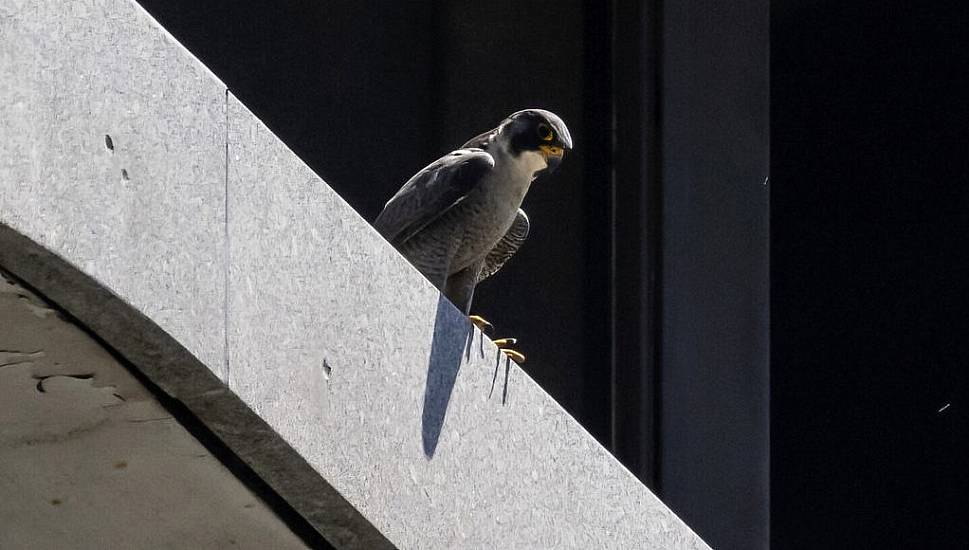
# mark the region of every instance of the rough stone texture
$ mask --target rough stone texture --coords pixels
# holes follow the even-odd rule
[[[509,362],[324,183],[139,9],[121,0],[84,0],[61,8],[4,3],[0,49],[0,138],[9,145],[0,155],[0,262],[70,311],[165,391],[176,397],[335,545],[348,548],[565,548],[705,548],[705,544],[600,446],[519,368]],[[112,135],[113,153],[103,135]]]
[[[229,103],[229,188],[230,290],[229,313],[230,387],[393,542],[403,548],[700,548],[706,546],[513,363],[508,361],[380,237],[230,94]]]
[[[61,548],[91,549],[112,548],[306,548],[302,541],[173,418],[145,388],[98,343],[27,290],[4,279],[0,271],[0,412],[3,428],[0,435],[0,549]]]
[[[103,283],[161,326],[219,374],[224,360],[224,191],[225,87],[130,0],[85,0],[66,2],[0,2],[0,137],[4,152],[0,159],[0,220],[54,251]]]

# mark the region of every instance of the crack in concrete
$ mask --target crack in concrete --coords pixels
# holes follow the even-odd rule
[[[44,356],[45,354],[43,350],[39,350],[34,352],[22,352],[14,350],[0,350],[0,368],[4,367],[20,365],[33,365],[34,363],[33,359],[36,359]]]
[[[225,88],[223,107],[224,113],[224,236],[225,240],[224,249],[224,289],[223,302],[224,316],[223,320],[224,344],[224,382],[228,387],[230,378],[230,344],[229,339],[230,317],[230,300],[231,256],[229,214],[229,188],[230,184],[229,177],[230,162],[229,153],[229,89]]]

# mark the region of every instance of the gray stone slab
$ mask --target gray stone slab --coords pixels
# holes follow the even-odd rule
[[[0,549],[206,548],[293,549],[307,546],[255,495],[185,429],[131,373],[94,339],[28,290],[4,278],[0,270],[0,460]]]
[[[703,542],[607,452],[517,366],[509,362],[363,220],[230,94],[228,103],[229,155],[229,387],[394,544],[402,548],[707,548]]]
[[[225,86],[176,42],[135,3],[128,0],[77,0],[66,3],[14,1],[0,3],[0,141],[4,149],[0,162],[0,220],[81,268],[156,322],[218,374],[224,362],[224,186]]]

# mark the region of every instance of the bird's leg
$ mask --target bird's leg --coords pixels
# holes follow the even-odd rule
[[[469,313],[477,280],[477,276],[481,268],[480,263],[476,263],[448,277],[443,288],[445,294],[465,315]],[[475,315],[469,315],[469,320],[483,333],[490,334],[493,329],[493,325],[481,316]]]
[[[477,267],[473,266],[449,275],[446,279],[443,290],[444,293],[453,304],[466,315],[468,315],[473,297],[476,283],[475,275]]]
[[[453,303],[467,315],[469,311],[480,271],[482,267],[480,261],[448,277],[444,286],[444,292]],[[509,347],[518,343],[516,338],[501,338],[493,341],[497,347],[509,358],[519,364],[525,362],[525,355]],[[493,325],[481,316],[477,315],[469,315],[469,319],[482,333],[489,334],[493,331]]]

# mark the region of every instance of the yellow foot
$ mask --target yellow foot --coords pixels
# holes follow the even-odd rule
[[[502,339],[497,339],[492,342],[499,348],[509,348],[510,346],[514,346],[517,342],[517,338],[500,338]]]
[[[525,356],[520,352],[510,348],[517,343],[517,338],[501,338],[493,341],[494,344],[508,357],[518,364],[522,364],[525,360]]]
[[[486,333],[490,333],[493,329],[493,325],[482,317],[477,315],[470,315],[469,319],[481,332]]]
[[[507,348],[501,348],[501,352],[503,353],[512,360],[516,363],[520,365],[524,363],[526,358],[523,354],[515,350]]]
[[[501,338],[493,341],[494,344],[508,357],[518,364],[522,364],[525,360],[525,356],[520,352],[510,348],[517,343],[517,338]]]

